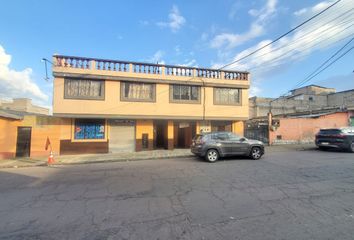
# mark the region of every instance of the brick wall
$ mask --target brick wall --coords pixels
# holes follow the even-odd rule
[[[315,137],[316,133],[322,128],[330,128],[343,127],[348,126],[349,122],[349,118],[348,113],[336,113],[332,114],[326,115],[316,118],[286,118],[280,119],[279,123],[279,127],[274,127],[274,131],[270,131],[269,136],[270,142],[271,144],[282,143],[314,142]]]

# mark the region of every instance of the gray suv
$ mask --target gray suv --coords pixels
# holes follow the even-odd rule
[[[247,139],[239,136],[231,132],[212,132],[210,133],[205,133],[196,135],[192,141],[191,150],[192,153],[200,157],[205,157],[206,160],[210,162],[215,162],[221,157],[239,155],[243,155],[248,156],[256,160],[260,158],[264,153],[264,144],[260,141]]]

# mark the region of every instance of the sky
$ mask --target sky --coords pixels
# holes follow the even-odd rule
[[[0,2],[0,99],[8,99],[18,97],[32,98],[34,103],[51,108],[52,100],[52,75],[49,67],[50,80],[46,81],[44,64],[40,59],[45,58],[51,59],[53,54],[59,54],[120,60],[148,62],[190,66],[219,68],[234,61],[258,48],[267,44],[289,30],[332,4],[335,0],[318,1],[314,0],[287,1],[283,0],[222,0],[139,1],[135,0],[125,1],[103,0],[99,1],[83,0],[74,1],[70,0],[55,1],[45,0],[13,0]],[[338,4],[279,41],[268,46],[250,57],[227,67],[227,69],[247,71],[251,72],[251,81],[250,96],[277,97],[294,88],[325,61],[354,37],[354,0],[341,0]],[[354,89],[354,51],[348,51],[354,44],[354,39],[339,53],[349,52],[328,68],[305,84],[314,84],[335,88],[339,91]]]

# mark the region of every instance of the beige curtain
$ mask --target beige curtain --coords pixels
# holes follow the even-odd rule
[[[132,83],[125,84],[125,87],[128,87],[128,98],[133,99],[151,100],[152,98],[152,85],[150,84],[143,84],[145,83],[137,84],[133,83]]]
[[[216,101],[217,103],[226,104],[231,104],[238,103],[239,101],[239,89],[231,89],[221,88],[217,88],[216,91]]]
[[[102,82],[98,81],[84,80],[68,80],[67,85],[67,95],[69,96],[84,97],[100,97],[102,94]]]

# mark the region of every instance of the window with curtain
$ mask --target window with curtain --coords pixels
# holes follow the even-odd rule
[[[80,140],[89,139],[104,139],[105,137],[105,120],[103,119],[76,119],[75,122],[74,135],[74,139]]]
[[[134,83],[122,82],[121,85],[121,100],[126,101],[155,101],[155,84],[145,83]]]
[[[237,105],[241,103],[240,96],[240,89],[226,88],[214,88],[214,104],[229,105]]]
[[[171,85],[170,90],[170,99],[172,102],[176,102],[180,101],[184,102],[186,101],[195,102],[199,102],[200,100],[200,88],[199,86],[179,85]]]
[[[65,98],[80,99],[104,99],[104,81],[98,80],[93,80],[71,79],[65,79],[65,91],[64,96]]]

